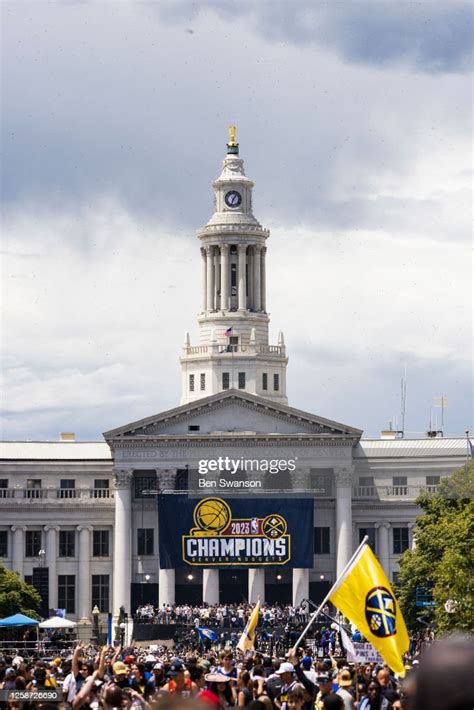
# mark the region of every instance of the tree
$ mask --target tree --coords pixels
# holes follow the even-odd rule
[[[435,495],[423,493],[416,501],[424,514],[418,518],[414,531],[416,546],[414,550],[407,550],[400,559],[399,601],[407,623],[411,628],[421,627],[418,619],[422,614],[425,621],[434,621],[440,633],[456,630],[474,630],[474,462],[470,462],[453,472],[450,478],[442,479]],[[434,606],[421,608],[416,605],[417,590],[431,590]]]
[[[17,613],[21,613],[34,618],[39,618],[38,612],[41,602],[41,597],[35,588],[23,581],[17,573],[9,570],[0,564],[0,619]]]

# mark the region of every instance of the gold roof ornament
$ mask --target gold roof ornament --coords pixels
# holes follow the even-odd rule
[[[227,144],[227,154],[239,155],[239,145],[236,141],[236,132],[237,130],[235,125],[231,125],[229,128],[229,141]]]

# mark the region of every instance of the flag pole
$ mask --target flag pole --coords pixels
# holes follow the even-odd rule
[[[368,536],[366,535],[344,568],[339,577],[333,585],[317,609],[311,616],[307,624],[292,649],[295,653],[300,644],[307,634],[314,622],[318,617],[332,594],[340,583],[355,559],[368,540]]]

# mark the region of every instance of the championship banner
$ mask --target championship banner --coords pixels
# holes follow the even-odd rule
[[[216,496],[199,500],[170,495],[161,497],[159,501],[159,551],[161,568],[204,567],[234,567],[284,566],[290,568],[313,568],[313,500],[303,499],[288,500],[276,499],[225,500]]]

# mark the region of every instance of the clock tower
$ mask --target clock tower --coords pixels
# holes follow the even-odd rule
[[[198,318],[200,337],[198,345],[192,346],[187,333],[181,358],[182,374],[182,404],[230,389],[236,389],[286,404],[286,370],[287,362],[283,334],[279,333],[278,344],[269,345],[269,318],[266,301],[266,247],[269,231],[262,227],[253,214],[252,195],[254,184],[245,174],[243,161],[239,156],[239,145],[236,141],[236,129],[231,125],[229,140],[221,174],[213,184],[214,194],[214,214],[198,234],[201,245],[202,269],[202,308]]]

